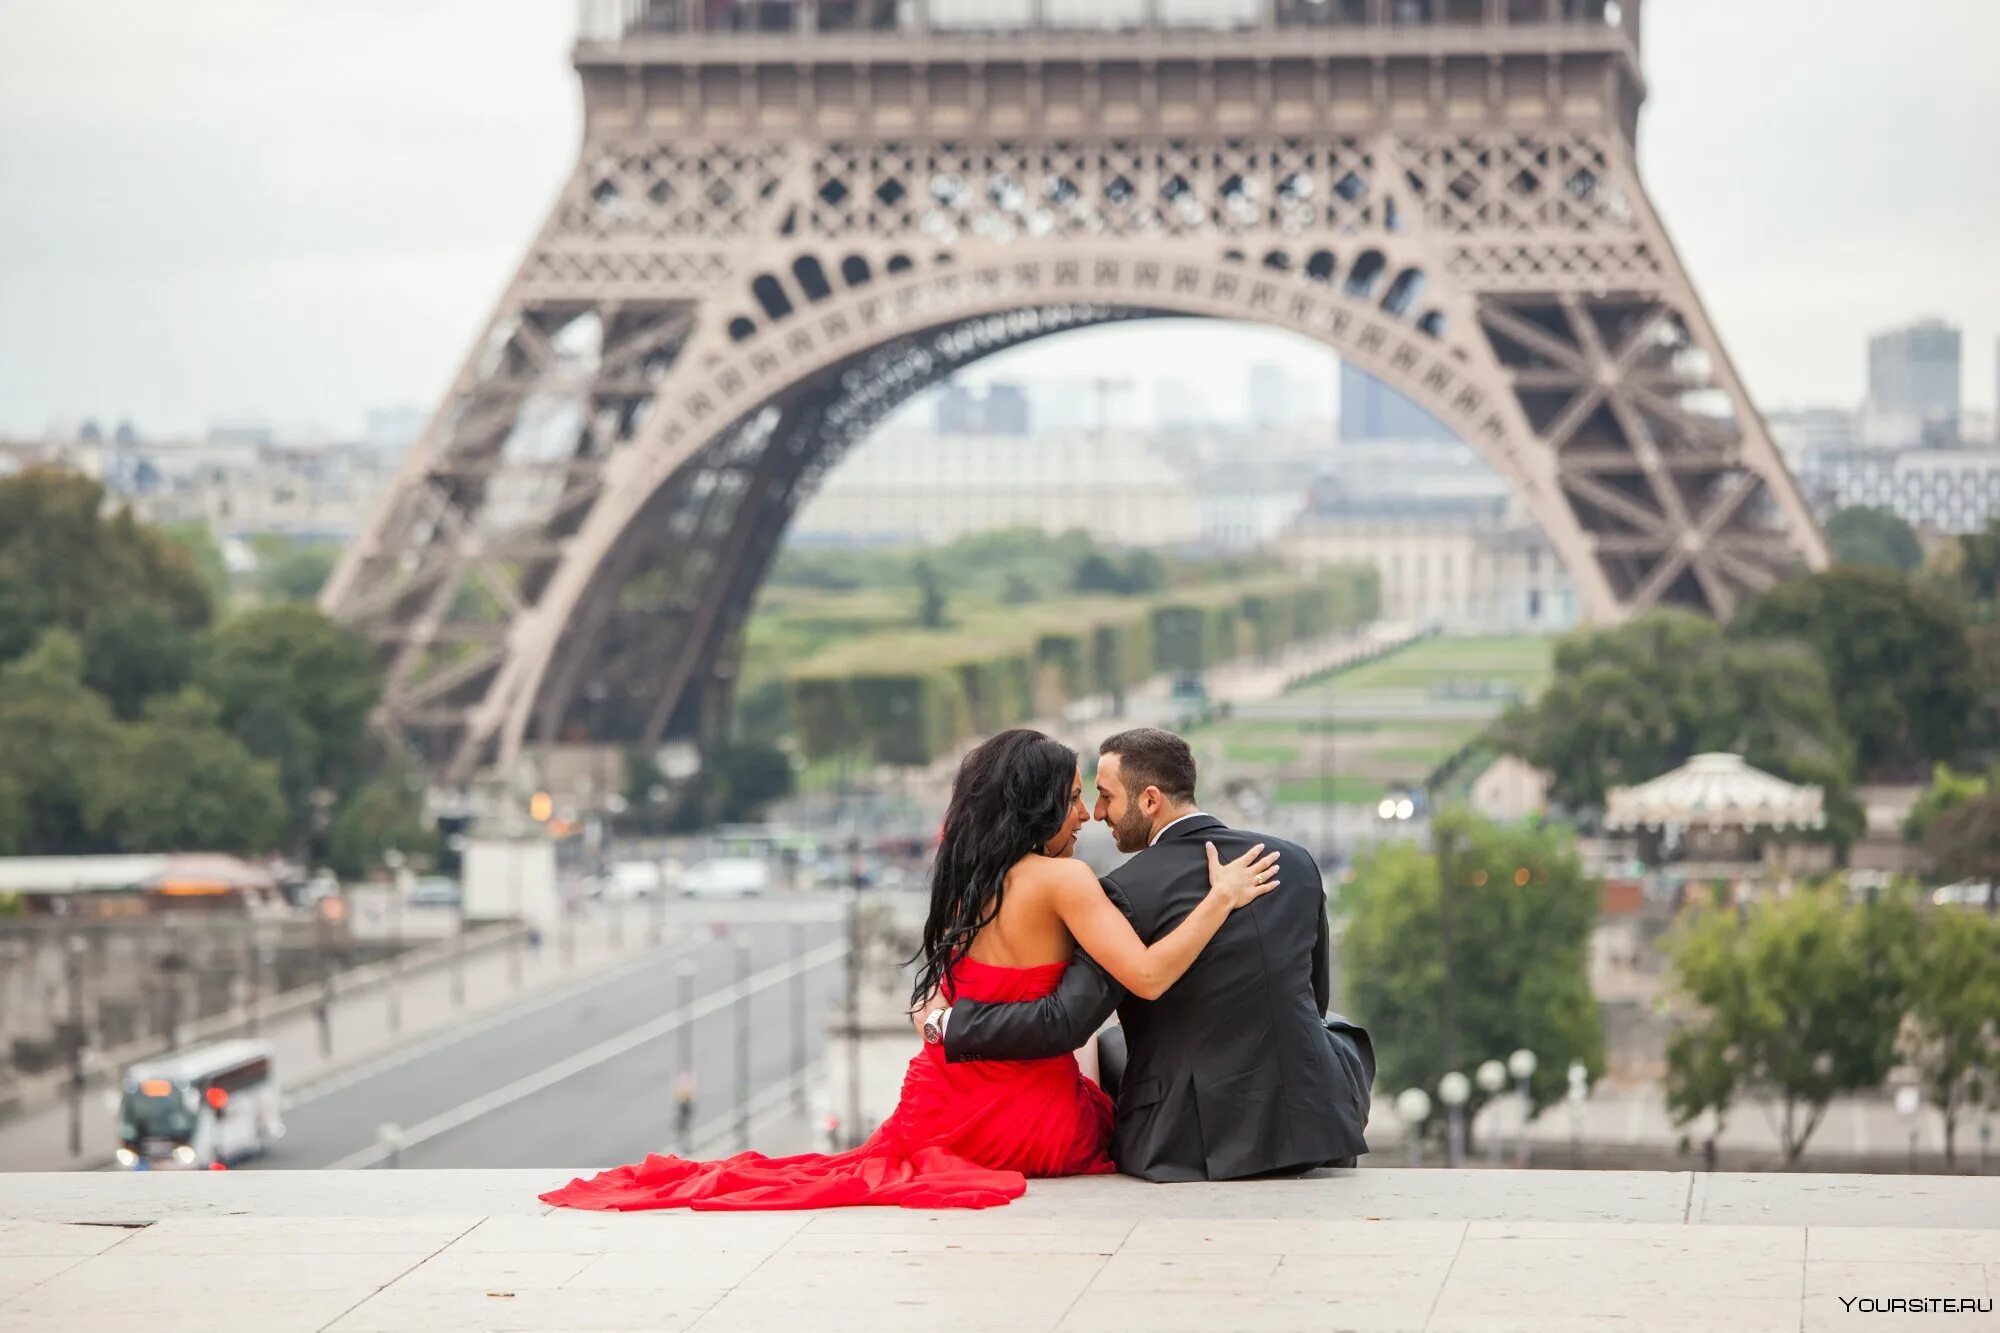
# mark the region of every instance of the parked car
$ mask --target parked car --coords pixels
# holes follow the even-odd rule
[[[629,860],[613,863],[608,874],[599,881],[599,894],[605,901],[626,901],[650,897],[663,891],[664,881],[660,864],[649,860]]]
[[[458,908],[463,902],[463,892],[458,882],[443,876],[424,876],[417,879],[406,899],[409,905],[423,907]]]

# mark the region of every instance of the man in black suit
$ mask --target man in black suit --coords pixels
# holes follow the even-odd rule
[[[1043,1058],[1079,1049],[1116,1009],[1123,1028],[1108,1029],[1099,1040],[1100,1068],[1118,1107],[1111,1153],[1122,1172],[1156,1182],[1229,1179],[1353,1164],[1364,1143],[1375,1059],[1365,1030],[1330,1015],[1330,939],[1322,877],[1312,857],[1295,843],[1227,827],[1195,806],[1195,762],[1186,741],[1161,729],[1139,728],[1111,736],[1100,746],[1095,817],[1109,824],[1120,851],[1137,853],[1101,881],[1106,892],[1149,944],[1173,929],[1208,893],[1207,842],[1227,861],[1260,842],[1280,853],[1278,889],[1233,914],[1178,982],[1154,1002],[1131,997],[1090,958],[1079,952],[1054,994],[1040,1001],[1000,1004],[963,1002],[929,1015],[925,1038],[942,1041],[948,1060]]]

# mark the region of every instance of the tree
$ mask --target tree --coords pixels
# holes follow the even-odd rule
[[[1730,911],[1706,911],[1684,922],[1669,945],[1679,990],[1699,1011],[1669,1045],[1667,1101],[1682,1124],[1709,1108],[1725,1116],[1734,1098],[1745,1090],[1766,1089],[1780,1100],[1779,1138],[1788,1164],[1797,1162],[1834,1096],[1879,1086],[1894,1063],[1897,1032],[1904,1004],[1917,920],[1908,903],[1896,898],[1864,906],[1846,906],[1831,890],[1806,890],[1749,907],[1741,917]]]
[[[1938,875],[1948,881],[1976,880],[1989,881],[2000,880],[2000,795],[1988,790],[1950,806],[1930,818],[1920,839]]]
[[[1736,641],[1793,640],[1807,645],[1826,667],[1843,729],[1854,743],[1860,773],[1903,777],[1934,762],[1951,760],[1964,744],[1966,720],[1974,705],[1973,667],[1964,612],[1947,596],[1926,584],[1889,570],[1845,567],[1799,577],[1770,589],[1743,607],[1729,629]]]
[[[1439,815],[1439,828],[1452,844],[1452,971],[1455,978],[1458,1059],[1466,1068],[1526,1046],[1540,1057],[1530,1091],[1537,1108],[1561,1099],[1570,1062],[1581,1059],[1594,1074],[1603,1068],[1601,1017],[1588,980],[1588,944],[1598,911],[1598,886],[1583,875],[1572,835],[1550,827],[1494,824],[1454,810]],[[1381,1086],[1393,1090],[1418,1086],[1434,1089],[1443,1072],[1443,970],[1438,860],[1408,843],[1390,843],[1366,855],[1341,893],[1344,1005],[1375,1032]]]
[[[104,849],[87,811],[90,797],[120,763],[120,730],[106,702],[82,683],[83,653],[73,634],[51,629],[32,652],[0,669],[0,788],[9,793],[0,804],[0,829],[11,823],[15,832],[6,836],[20,853],[45,855],[84,854]]]
[[[183,554],[190,563],[215,608],[224,608],[230,604],[232,592],[232,577],[213,532],[204,520],[163,523],[156,530],[164,541]]]
[[[1860,834],[1864,819],[1851,794],[1851,754],[1824,670],[1807,649],[1794,644],[1734,643],[1713,622],[1684,611],[1659,611],[1612,628],[1570,633],[1555,648],[1553,681],[1533,705],[1517,705],[1495,726],[1494,741],[1551,775],[1551,797],[1574,810],[1600,806],[1609,788],[1651,780],[1705,750],[1740,752],[1748,763],[1792,780],[1825,788],[1831,838],[1842,842]]]
[[[288,814],[275,765],[257,759],[222,728],[215,703],[195,690],[155,701],[144,722],[124,729],[118,743],[116,762],[107,768],[86,796],[89,822],[105,843],[123,852],[209,851],[255,855],[277,850],[286,834]]]
[[[1919,1073],[1926,1098],[1942,1113],[1947,1165],[1955,1165],[1955,1134],[1961,1112],[2000,1074],[2000,919],[1973,913],[1943,910],[1925,917],[1920,957],[1910,976],[1910,1011],[1902,1028],[1899,1047]]]
[[[1101,552],[1091,551],[1077,562],[1071,581],[1071,588],[1078,593],[1122,594],[1124,590],[1124,576],[1110,557]]]
[[[88,627],[83,637],[84,683],[105,697],[119,718],[130,722],[142,716],[148,700],[178,692],[187,682],[193,670],[196,635],[173,621],[152,604],[136,604],[109,610]]]
[[[187,555],[123,510],[106,516],[102,485],[78,475],[49,469],[32,469],[0,481],[0,663],[28,652],[50,628],[86,635],[99,620],[134,605],[151,606],[167,622],[187,631],[207,625],[211,615],[210,598]]]
[[[1923,552],[1912,526],[1887,509],[1852,506],[1837,511],[1828,518],[1823,529],[1837,563],[1883,568],[1905,573],[1915,572],[1923,563]]]
[[[331,575],[338,558],[338,549],[323,545],[291,546],[272,554],[259,579],[260,588],[265,596],[274,600],[310,603],[315,600]]]
[[[925,629],[945,629],[949,624],[946,614],[947,598],[937,571],[928,560],[918,560],[913,569],[913,577],[919,591],[918,625]]]
[[[342,803],[334,817],[327,839],[328,866],[342,879],[363,879],[384,863],[385,853],[392,848],[411,856],[426,857],[435,854],[435,833],[423,817],[423,808],[407,772],[394,766],[358,786]]]
[[[219,703],[224,724],[254,755],[277,763],[296,821],[304,818],[312,791],[322,788],[344,793],[361,780],[368,766],[368,716],[380,693],[380,678],[364,639],[303,604],[285,604],[257,608],[232,618],[209,637],[196,672],[195,683]]]

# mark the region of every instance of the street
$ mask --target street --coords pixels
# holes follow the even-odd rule
[[[698,1138],[733,1122],[737,1073],[737,940],[749,940],[751,1095],[795,1076],[798,995],[803,988],[807,1066],[819,1058],[825,1016],[841,995],[843,924],[816,905],[812,920],[732,922],[725,937],[691,920],[666,944],[590,983],[504,1009],[365,1066],[297,1088],[288,1095],[285,1138],[266,1156],[243,1169],[369,1166],[388,1157],[379,1146],[379,1127],[394,1123],[406,1136],[396,1164],[426,1167],[608,1165],[674,1146],[674,1081],[681,1064],[680,961],[693,963],[694,1017],[688,1037],[697,1091],[694,1117]]]

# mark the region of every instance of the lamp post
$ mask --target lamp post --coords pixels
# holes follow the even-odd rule
[[[1908,1149],[1907,1172],[1915,1175],[1917,1168],[1918,1116],[1922,1100],[1920,1089],[1913,1085],[1905,1085],[1896,1091],[1894,1101],[1895,1111],[1906,1120],[1908,1128]]]
[[[1529,1159],[1528,1129],[1533,1107],[1530,1082],[1538,1066],[1538,1058],[1532,1050],[1523,1048],[1515,1050],[1508,1058],[1507,1067],[1516,1082],[1520,1113],[1516,1145],[1515,1164],[1517,1168],[1526,1168]]]
[[[677,1137],[680,1152],[684,1157],[692,1151],[692,1127],[696,1086],[692,1060],[694,983],[696,968],[692,960],[683,959],[675,966],[678,985],[678,1007],[683,1019],[678,1028],[679,1066],[675,1082]]]
[[[82,1124],[85,1077],[86,1018],[83,969],[86,946],[80,935],[72,933],[64,941],[65,966],[69,992],[70,1020],[63,1035],[69,1061],[69,1150],[72,1157],[80,1156],[83,1150]]]
[[[736,1006],[736,1069],[737,1145],[739,1151],[747,1151],[750,1145],[751,1025],[750,1021],[751,995],[749,983],[751,960],[751,945],[747,931],[735,941],[737,1001]]]
[[[1403,1090],[1395,1099],[1394,1108],[1403,1126],[1410,1167],[1421,1167],[1422,1155],[1421,1130],[1432,1109],[1430,1097],[1422,1088],[1414,1087]]]
[[[1568,1067],[1567,1074],[1568,1086],[1566,1094],[1571,1129],[1570,1164],[1573,1170],[1580,1165],[1580,1141],[1583,1107],[1588,1095],[1588,1071],[1582,1060],[1573,1060]]]
[[[1507,1069],[1500,1061],[1489,1059],[1478,1066],[1474,1076],[1477,1086],[1486,1096],[1486,1104],[1492,1111],[1489,1121],[1487,1152],[1488,1165],[1497,1168],[1502,1164],[1502,1135],[1498,1127],[1499,1107],[1498,1096],[1506,1087]]]
[[[846,964],[846,992],[848,1060],[847,1121],[843,1137],[846,1141],[842,1146],[860,1144],[861,1100],[861,1068],[859,998],[861,956],[859,890],[856,886],[848,888],[846,895],[848,945]]]
[[[1464,1109],[1471,1092],[1471,1081],[1462,1073],[1454,1070],[1445,1074],[1440,1080],[1438,1091],[1439,1099],[1447,1109],[1447,1166],[1456,1168],[1462,1164],[1464,1149]]]
[[[794,969],[791,983],[793,1006],[793,1057],[792,1064],[795,1082],[795,1103],[801,1114],[806,1110],[808,1101],[806,1081],[807,1047],[807,1000],[804,968],[800,965],[807,948],[805,922],[796,920],[791,925],[792,956]]]
[[[390,873],[392,949],[388,993],[388,1022],[391,1031],[399,1031],[402,1023],[402,999],[403,901],[404,893],[402,875],[405,859],[399,849],[392,847],[385,852],[384,862]]]

